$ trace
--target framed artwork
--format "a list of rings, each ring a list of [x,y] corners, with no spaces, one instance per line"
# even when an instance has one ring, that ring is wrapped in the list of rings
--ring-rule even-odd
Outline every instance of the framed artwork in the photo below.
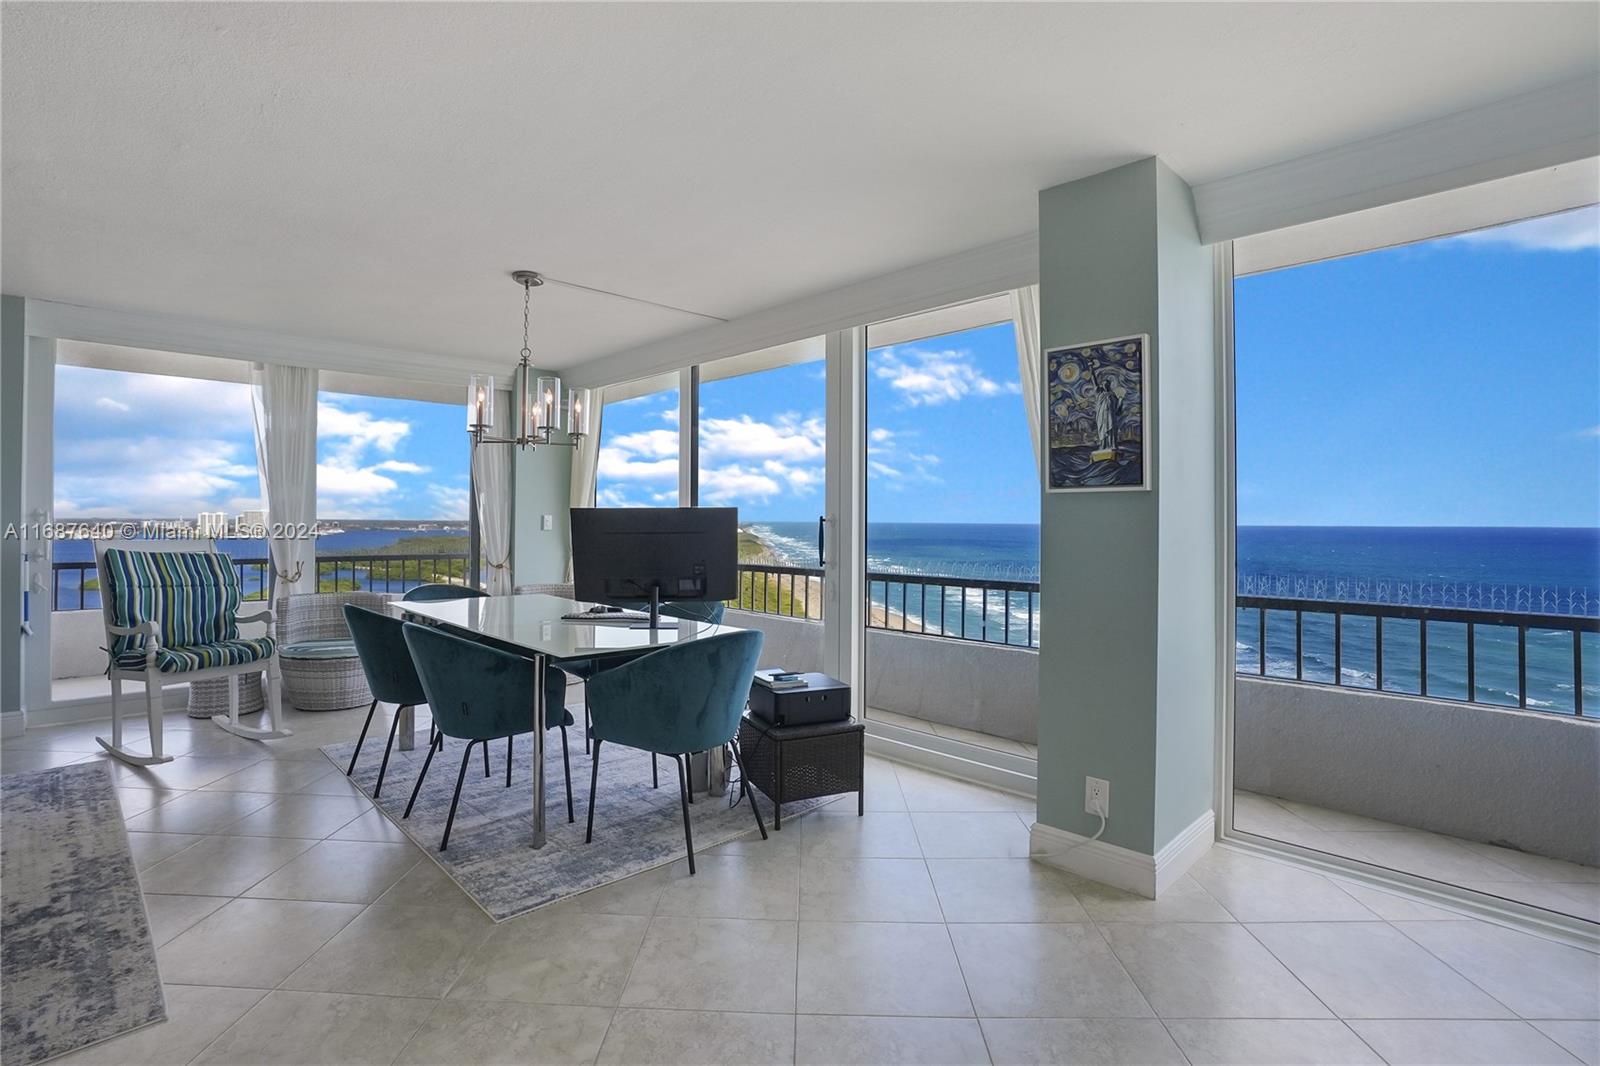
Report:
[[[1148,335],[1142,334],[1046,350],[1043,362],[1044,451],[1047,474],[1046,491],[1141,490],[1149,488],[1145,407],[1148,388]]]

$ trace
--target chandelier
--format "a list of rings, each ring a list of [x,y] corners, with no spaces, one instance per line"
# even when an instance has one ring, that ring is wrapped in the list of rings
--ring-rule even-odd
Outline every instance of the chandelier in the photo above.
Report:
[[[535,447],[542,444],[575,447],[588,431],[590,392],[585,388],[572,388],[563,401],[561,379],[555,376],[534,376],[529,338],[531,289],[544,284],[544,278],[533,270],[515,270],[510,275],[524,290],[524,337],[519,360],[512,377],[512,424],[504,431],[506,435],[495,435],[495,379],[493,375],[471,375],[467,398],[467,428],[473,446],[484,444],[505,444],[523,448]],[[553,437],[564,421],[567,440],[558,440]]]

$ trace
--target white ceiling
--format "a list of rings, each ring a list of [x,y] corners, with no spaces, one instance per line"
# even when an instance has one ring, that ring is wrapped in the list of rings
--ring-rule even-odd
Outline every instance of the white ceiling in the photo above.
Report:
[[[1588,3],[1239,5],[767,4],[5,4],[3,14],[3,289],[41,299],[187,316],[291,334],[428,352],[465,367],[508,363],[520,345],[520,294],[505,273],[516,266],[729,319],[1034,229],[1037,189],[1157,153],[1192,183],[1206,182],[1592,73],[1600,66],[1600,6]],[[706,325],[705,319],[550,285],[535,294],[535,360],[557,369]]]

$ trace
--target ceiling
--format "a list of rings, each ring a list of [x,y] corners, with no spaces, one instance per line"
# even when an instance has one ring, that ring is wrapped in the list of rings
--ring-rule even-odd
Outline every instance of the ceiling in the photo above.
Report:
[[[520,346],[520,291],[505,275],[516,267],[728,319],[1035,229],[1037,189],[1157,153],[1193,184],[1228,176],[1595,72],[1600,21],[1595,4],[453,4],[5,4],[3,11],[3,287],[9,293],[429,353],[461,368],[509,363]],[[535,361],[557,369],[707,325],[706,318],[554,285],[535,292]]]

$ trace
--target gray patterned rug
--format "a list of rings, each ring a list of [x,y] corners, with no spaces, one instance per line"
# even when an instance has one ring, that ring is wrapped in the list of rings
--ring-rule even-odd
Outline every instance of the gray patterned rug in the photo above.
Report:
[[[4,948],[0,964],[0,1059],[9,1064],[35,1063],[167,1018],[166,1009],[146,909],[109,765],[97,762],[0,777],[0,815],[5,829],[0,839],[0,933]]]
[[[560,733],[551,730],[546,741],[546,846],[532,849],[531,738],[524,734],[514,740],[512,785],[506,788],[505,740],[490,742],[491,777],[484,776],[481,748],[475,748],[446,852],[438,850],[466,742],[449,738],[434,759],[409,820],[401,818],[427,751],[428,732],[419,729],[412,752],[393,751],[378,806],[497,922],[684,857],[685,847],[676,771],[670,758],[660,759],[660,788],[652,788],[650,754],[618,745],[603,747],[592,845],[584,842],[591,762],[583,750],[580,727],[570,730],[575,823],[567,822]],[[697,797],[690,810],[696,852],[757,831],[748,801],[731,806],[726,797]],[[368,737],[351,781],[370,797],[382,758],[384,737]],[[354,741],[322,748],[342,773],[354,748]],[[784,804],[785,822],[823,803],[818,800]],[[762,814],[771,833],[771,804],[762,797]]]

